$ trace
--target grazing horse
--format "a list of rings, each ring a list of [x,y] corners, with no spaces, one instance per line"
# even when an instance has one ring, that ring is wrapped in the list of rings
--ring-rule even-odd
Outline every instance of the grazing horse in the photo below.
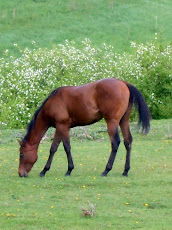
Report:
[[[40,175],[42,178],[50,168],[54,155],[60,143],[63,142],[64,149],[66,153],[68,162],[68,169],[65,175],[69,176],[74,168],[71,152],[69,133],[70,128],[77,126],[82,126],[89,125],[98,121],[103,118],[104,118],[107,123],[107,130],[110,138],[112,150],[107,164],[102,176],[107,176],[108,173],[112,168],[117,152],[120,141],[118,126],[120,126],[124,139],[124,143],[126,150],[126,161],[123,175],[127,177],[130,166],[130,159],[132,139],[129,126],[129,120],[133,105],[135,105],[139,113],[139,123],[142,127],[142,133],[148,133],[150,126],[150,112],[141,93],[132,85],[117,79],[102,79],[94,82],[79,86],[67,86],[58,88],[52,92],[48,98],[43,103],[41,107],[37,110],[28,126],[27,132],[23,140],[19,141],[20,145],[19,176],[26,177],[32,168],[38,157],[37,152],[39,144],[43,136],[50,126],[55,128],[55,135],[50,150],[50,154],[46,164]]]

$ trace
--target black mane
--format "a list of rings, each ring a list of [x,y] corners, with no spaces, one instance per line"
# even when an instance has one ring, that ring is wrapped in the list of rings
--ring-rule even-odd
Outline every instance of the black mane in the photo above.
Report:
[[[35,125],[37,117],[38,117],[38,115],[44,106],[45,104],[48,100],[50,98],[54,95],[55,95],[58,89],[55,89],[55,90],[51,92],[51,93],[45,100],[39,108],[37,109],[30,122],[28,125],[27,130],[27,132],[25,136],[22,141],[23,144],[27,141],[31,132]]]

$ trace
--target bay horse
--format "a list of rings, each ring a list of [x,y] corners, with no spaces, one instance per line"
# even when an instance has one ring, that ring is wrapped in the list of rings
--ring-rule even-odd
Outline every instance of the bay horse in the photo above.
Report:
[[[40,141],[49,127],[55,127],[55,135],[50,150],[50,155],[44,168],[39,175],[43,177],[50,168],[54,155],[61,141],[62,142],[67,156],[68,164],[68,169],[65,175],[69,176],[74,168],[74,164],[72,159],[70,142],[69,131],[71,127],[90,125],[104,118],[107,124],[107,129],[111,143],[111,153],[107,164],[102,176],[107,176],[108,173],[112,168],[117,152],[120,141],[118,126],[120,126],[124,140],[124,144],[126,149],[126,160],[123,175],[127,177],[130,166],[130,159],[132,139],[129,126],[129,120],[133,105],[135,105],[139,114],[139,123],[142,127],[142,132],[146,134],[149,130],[150,126],[150,112],[140,91],[130,84],[126,82],[116,79],[110,79],[105,79],[79,86],[67,86],[58,88],[52,92],[39,109],[35,113],[31,121],[28,126],[26,136],[20,141],[20,155],[18,172],[20,177],[26,177],[32,168],[38,157],[37,152]]]

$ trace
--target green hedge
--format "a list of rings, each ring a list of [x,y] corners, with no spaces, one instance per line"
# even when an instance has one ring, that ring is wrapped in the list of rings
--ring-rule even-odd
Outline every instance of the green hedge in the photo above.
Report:
[[[35,48],[35,44],[33,44],[33,49],[20,50],[21,56],[18,58],[11,56],[8,50],[4,51],[4,55],[0,60],[0,127],[15,128],[20,128],[25,127],[30,120],[35,110],[48,95],[52,90],[63,85],[78,85],[99,79],[111,77],[128,81],[137,87],[144,95],[149,106],[154,119],[167,118],[172,117],[172,49],[171,45],[164,47],[156,40],[150,43],[138,45],[132,42],[131,45],[133,51],[132,54],[116,54],[112,51],[112,47],[104,44],[99,48],[94,48],[89,39],[85,39],[81,44],[80,48],[77,48],[74,42],[66,41],[64,45],[59,45],[51,50],[45,49]]]

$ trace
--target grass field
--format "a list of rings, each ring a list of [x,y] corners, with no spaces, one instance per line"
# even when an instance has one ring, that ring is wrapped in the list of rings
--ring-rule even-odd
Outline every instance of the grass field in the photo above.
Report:
[[[20,0],[7,0],[5,1],[0,1],[0,56],[4,50],[9,49],[12,54],[17,54],[17,50],[14,44],[17,44],[22,49],[26,47],[33,48],[32,41],[36,41],[36,46],[49,48],[60,43],[64,43],[65,39],[73,40],[79,44],[83,39],[88,38],[92,41],[94,45],[98,47],[103,43],[114,46],[115,51],[121,53],[125,51],[129,51],[130,43],[131,41],[142,42],[153,40],[157,31],[158,36],[162,42],[167,43],[171,42],[172,32],[171,22],[172,20],[172,0],[129,0],[98,0],[64,0],[30,0],[26,1]]]
[[[67,167],[67,160],[61,145],[56,155],[51,169],[43,179],[37,176],[44,166],[47,158],[50,145],[51,131],[41,144],[39,150],[39,158],[28,178],[19,178],[17,173],[18,163],[18,145],[16,141],[16,137],[20,137],[24,131],[18,130],[0,130],[0,229],[6,230],[13,229],[43,230],[50,229],[71,229],[75,230],[86,229],[145,229],[166,230],[171,229],[171,212],[172,208],[171,191],[172,180],[171,176],[172,166],[172,161],[171,157],[172,149],[172,120],[151,121],[151,131],[147,136],[143,136],[135,132],[135,124],[131,125],[134,140],[133,145],[131,165],[131,170],[128,178],[120,176],[124,166],[125,152],[123,144],[121,143],[117,157],[113,169],[106,178],[100,176],[107,162],[109,156],[110,148],[108,137],[105,131],[105,124],[100,123],[90,126],[86,129],[78,129],[72,132],[72,149],[75,166],[75,170],[72,173],[71,177],[64,177]],[[95,215],[92,217],[82,215],[82,208],[90,210],[89,202],[95,206]]]

